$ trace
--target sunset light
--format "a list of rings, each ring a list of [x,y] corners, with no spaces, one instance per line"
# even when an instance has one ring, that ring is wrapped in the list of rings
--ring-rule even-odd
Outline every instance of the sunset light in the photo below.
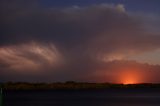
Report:
[[[122,83],[126,85],[127,84],[136,84],[135,80],[133,79],[125,79],[127,80]]]
[[[138,70],[124,70],[120,76],[122,77],[120,77],[121,83],[126,84],[136,84],[141,82],[140,79],[140,74],[136,71]]]

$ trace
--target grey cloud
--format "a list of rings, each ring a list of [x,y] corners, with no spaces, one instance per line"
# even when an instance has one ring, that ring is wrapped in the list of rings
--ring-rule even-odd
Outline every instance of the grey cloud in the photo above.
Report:
[[[109,49],[126,48],[131,48],[135,49],[139,47],[141,49],[145,47],[150,46],[154,47],[158,45],[159,47],[159,37],[153,33],[147,33],[143,28],[143,23],[131,16],[127,14],[124,10],[120,12],[120,5],[114,6],[116,5],[106,5],[95,5],[86,7],[72,8],[54,9],[42,8],[38,7],[36,8],[30,7],[31,9],[26,8],[28,7],[19,7],[19,9],[11,12],[9,11],[6,13],[12,15],[4,15],[2,19],[3,19],[2,26],[4,30],[2,31],[3,33],[1,36],[2,41],[1,42],[2,44],[22,42],[32,40],[39,40],[48,42],[48,41],[56,43],[56,44],[65,48],[73,48],[81,46],[84,48],[84,46],[94,43],[94,46],[99,49],[100,48],[104,51],[111,51],[102,47],[104,46]],[[4,9],[3,13],[7,12]],[[130,47],[125,47],[128,45]],[[89,46],[88,48],[93,48]]]
[[[23,1],[18,0],[14,2],[3,2],[0,12],[2,16],[0,19],[1,26],[0,45],[2,49],[5,46],[16,45],[20,45],[23,43],[27,43],[31,41],[46,43],[51,42],[57,47],[59,51],[63,56],[65,62],[61,68],[62,69],[56,69],[60,72],[54,73],[54,69],[50,68],[45,71],[49,73],[50,78],[55,77],[52,79],[58,80],[71,79],[75,79],[79,80],[87,77],[86,74],[91,76],[103,67],[101,61],[97,59],[100,55],[100,59],[106,57],[108,58],[112,55],[131,55],[134,53],[139,53],[156,49],[160,48],[160,32],[149,31],[144,25],[150,26],[150,24],[145,24],[142,18],[135,17],[129,14],[122,4],[116,5],[103,4],[99,5],[93,5],[84,7],[80,7],[56,8],[43,8],[40,6],[38,6],[36,2],[29,1],[25,6],[21,5],[26,3]],[[29,54],[26,50],[22,52],[22,57],[36,61],[46,61],[40,56],[29,52]],[[9,63],[0,62],[1,69],[9,65]],[[106,66],[109,63],[105,63]]]

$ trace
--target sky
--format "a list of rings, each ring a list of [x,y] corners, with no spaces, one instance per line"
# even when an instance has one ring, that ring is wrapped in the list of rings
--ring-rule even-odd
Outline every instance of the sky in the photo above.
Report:
[[[160,29],[160,13],[159,0],[26,0],[0,0],[0,15],[1,13],[0,22],[0,82],[5,82],[10,81],[17,82],[63,82],[67,81],[90,82],[100,82],[123,83],[160,83]]]

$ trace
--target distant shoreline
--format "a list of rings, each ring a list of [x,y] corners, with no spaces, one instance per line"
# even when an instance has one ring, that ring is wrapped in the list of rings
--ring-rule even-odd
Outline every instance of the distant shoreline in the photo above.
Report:
[[[120,88],[118,89],[123,88],[121,89],[130,88],[160,88],[160,84],[145,83],[137,84],[120,84],[104,83],[93,83],[81,82],[77,82],[70,81],[63,83],[59,82],[55,83],[35,83],[19,82],[15,83],[11,82],[5,83],[1,83],[1,88],[3,88],[5,90],[76,90],[95,89],[99,89],[116,88]]]

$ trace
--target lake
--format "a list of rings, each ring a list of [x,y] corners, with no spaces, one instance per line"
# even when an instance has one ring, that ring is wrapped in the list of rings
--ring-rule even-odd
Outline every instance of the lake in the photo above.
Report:
[[[4,106],[160,106],[160,89],[155,89],[149,88],[151,89],[146,89],[142,88],[144,89],[114,89],[94,90],[40,90],[16,91],[15,90],[5,91],[3,93]]]

